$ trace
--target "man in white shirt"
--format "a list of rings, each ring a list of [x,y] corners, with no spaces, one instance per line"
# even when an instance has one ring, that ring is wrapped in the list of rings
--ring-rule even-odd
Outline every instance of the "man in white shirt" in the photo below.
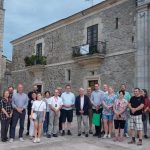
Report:
[[[73,108],[75,101],[75,96],[71,91],[71,87],[70,85],[66,85],[65,90],[64,94],[63,92],[61,96],[63,102],[63,106],[61,111],[62,115],[62,127],[63,131],[62,132],[62,136],[66,135],[65,134],[65,124],[67,118],[67,127],[68,131],[67,133],[68,135],[72,135],[71,130],[70,132],[71,123],[73,119]]]
[[[54,93],[54,96],[49,99],[48,104],[50,108],[51,112],[50,114],[49,127],[48,133],[47,137],[50,138],[51,138],[52,133],[53,135],[53,137],[58,137],[57,133],[58,131],[59,120],[60,114],[60,109],[61,109],[63,104],[62,100],[59,96],[59,91],[56,89]]]

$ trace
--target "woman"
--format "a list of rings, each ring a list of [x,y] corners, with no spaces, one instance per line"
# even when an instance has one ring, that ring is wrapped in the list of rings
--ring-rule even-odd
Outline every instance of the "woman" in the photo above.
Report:
[[[33,138],[34,134],[34,122],[31,116],[31,111],[30,112],[30,114],[28,111],[28,113],[30,120],[29,133],[31,140]],[[31,110],[32,110],[32,106],[34,101],[36,101],[37,96],[36,92],[33,92],[31,96],[32,98],[33,99],[29,100],[28,106],[28,110]]]
[[[128,104],[128,103],[124,98],[125,92],[123,91],[119,91],[119,99],[116,99],[113,105],[114,114],[114,118],[115,134],[115,138],[112,140],[122,142],[123,140],[123,136],[125,124],[127,116],[126,112]]]
[[[43,125],[43,129],[44,135],[47,135],[49,122],[49,115],[50,111],[48,103],[48,101],[50,97],[50,92],[48,91],[47,90],[44,94],[45,97],[44,100],[46,104],[46,111],[45,120]]]
[[[116,98],[116,95],[114,93],[114,89],[110,86],[108,89],[108,94],[106,94],[106,97],[103,101],[103,115],[104,129],[105,133],[103,137],[104,138],[111,138],[112,131],[113,125],[113,104]]]
[[[147,90],[146,89],[142,89],[141,92],[141,94],[144,98],[144,105],[142,117],[144,132],[144,138],[148,139],[146,138],[148,138],[147,133],[147,125],[149,114],[149,108],[150,102],[148,96]]]
[[[44,101],[43,102],[41,93],[38,93],[37,96],[37,100],[33,102],[31,114],[31,116],[34,121],[34,134],[35,138],[33,142],[35,143],[39,143],[40,141],[41,134],[42,128],[43,123],[45,119],[46,105]]]
[[[5,92],[4,90],[3,97],[0,102],[0,108],[1,112],[0,110],[1,124],[1,138],[2,142],[6,142],[8,140],[7,135],[8,129],[11,119],[13,110],[12,107],[11,101],[9,99],[9,91],[6,90]]]

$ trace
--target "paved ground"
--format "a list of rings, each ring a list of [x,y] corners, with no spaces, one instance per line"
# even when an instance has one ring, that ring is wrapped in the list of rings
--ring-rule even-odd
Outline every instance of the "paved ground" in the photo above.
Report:
[[[129,150],[140,150],[144,149],[145,150],[149,150],[150,148],[150,139],[146,140],[143,141],[143,145],[142,146],[132,145],[128,145],[127,142],[131,139],[124,139],[126,140],[122,143],[118,142],[113,142],[112,139],[99,139],[91,135],[87,138],[83,135],[80,137],[77,136],[76,121],[76,117],[75,117],[72,129],[73,131],[73,135],[71,136],[63,136],[65,137],[59,136],[58,138],[54,138],[48,139],[46,137],[42,137],[41,139],[41,143],[36,144],[32,142],[29,138],[25,136],[25,142],[19,142],[19,140],[17,139],[13,142],[15,143],[8,143],[10,142],[4,143],[0,142],[0,150],[31,150],[29,149],[36,150],[64,150],[62,149],[69,150],[82,150],[80,149],[87,150]]]

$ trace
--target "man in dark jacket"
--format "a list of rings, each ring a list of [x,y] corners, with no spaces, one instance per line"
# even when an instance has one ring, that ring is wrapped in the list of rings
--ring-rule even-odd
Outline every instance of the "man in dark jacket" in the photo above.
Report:
[[[88,114],[90,106],[90,100],[88,96],[84,95],[84,90],[85,89],[81,88],[79,90],[79,96],[76,97],[75,104],[77,118],[78,126],[78,136],[81,136],[81,121],[83,120],[84,129],[85,133],[85,136],[88,137]]]

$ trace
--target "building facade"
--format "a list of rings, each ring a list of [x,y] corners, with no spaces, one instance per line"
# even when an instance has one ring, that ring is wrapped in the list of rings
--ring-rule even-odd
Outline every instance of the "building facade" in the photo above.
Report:
[[[7,88],[8,86],[8,85],[12,83],[11,80],[11,71],[10,73],[11,67],[11,61],[7,59],[7,57],[3,55],[3,50],[4,52],[3,45],[3,39],[4,35],[3,37],[4,31],[4,23],[5,13],[4,4],[4,0],[0,0],[0,97],[3,92],[3,90]]]
[[[143,7],[142,1],[130,0],[107,0],[71,16],[61,20],[12,41],[13,48],[12,69],[12,83],[15,87],[19,83],[23,83],[27,92],[36,83],[41,91],[52,90],[58,86],[64,87],[67,84],[71,84],[74,91],[77,93],[79,87],[83,87],[86,88],[90,86],[92,87],[96,83],[102,84],[106,83],[113,86],[118,89],[121,83],[127,84],[129,91],[135,86],[150,88],[144,83],[146,78],[150,75],[140,74],[142,67],[138,66],[139,59],[139,55],[143,55],[140,58],[141,63],[146,56],[148,62],[147,56],[140,53],[142,50],[138,43],[142,36],[137,32],[137,28],[142,28],[140,25],[141,22],[138,17],[137,9],[139,13]],[[145,1],[144,5],[148,6],[149,0]],[[149,47],[148,47],[143,50],[148,52]],[[46,63],[41,60],[46,59]],[[148,66],[144,68],[148,69]],[[139,7],[142,7],[140,10]],[[143,32],[145,32],[146,28]],[[142,41],[144,45],[144,41]]]

